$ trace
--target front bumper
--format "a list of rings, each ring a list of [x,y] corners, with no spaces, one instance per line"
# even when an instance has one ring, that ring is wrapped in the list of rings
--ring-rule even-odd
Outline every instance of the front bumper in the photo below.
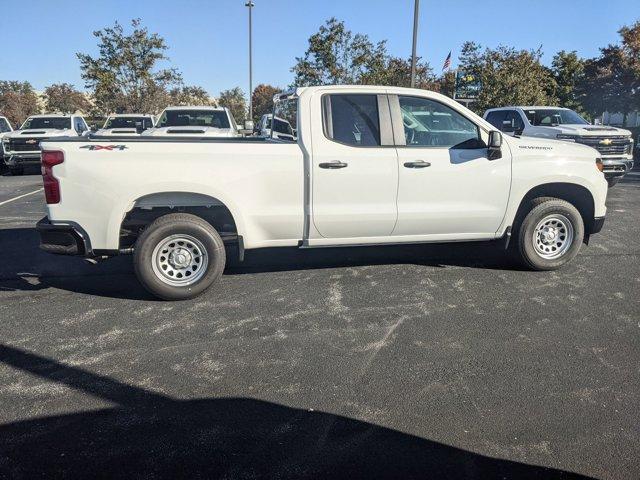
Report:
[[[613,178],[622,176],[629,172],[634,166],[634,162],[632,158],[624,158],[626,157],[615,158],[601,157],[602,163],[604,168],[603,172],[606,178]]]
[[[73,222],[68,222],[56,224],[52,224],[47,217],[43,217],[36,225],[36,229],[40,235],[40,248],[48,253],[68,255],[75,255],[87,257],[93,257],[93,253],[88,235],[81,227]]]
[[[12,168],[26,166],[36,165],[40,165],[41,161],[40,151],[36,152],[31,152],[19,153],[5,152],[4,162],[7,166]]]

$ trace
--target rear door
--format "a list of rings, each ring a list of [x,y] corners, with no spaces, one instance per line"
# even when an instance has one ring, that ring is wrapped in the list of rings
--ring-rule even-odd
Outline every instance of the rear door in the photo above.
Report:
[[[396,203],[398,186],[398,172],[397,155],[393,140],[387,96],[373,93],[319,93],[315,99],[323,117],[323,132],[313,132],[312,177],[312,212],[313,224],[323,238],[377,237],[390,235],[394,228],[397,217]]]
[[[393,235],[424,235],[439,236],[443,239],[485,238],[494,234],[498,228],[505,213],[510,189],[511,157],[508,147],[503,146],[501,159],[489,160],[487,156],[488,151],[479,126],[466,116],[463,110],[458,110],[437,100],[424,97],[389,95],[394,129],[405,134],[396,136],[399,168],[398,219]]]

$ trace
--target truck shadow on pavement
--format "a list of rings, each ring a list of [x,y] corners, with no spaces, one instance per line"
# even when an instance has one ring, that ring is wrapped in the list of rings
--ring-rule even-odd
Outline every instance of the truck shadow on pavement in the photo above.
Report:
[[[323,248],[319,249],[273,248],[247,251],[244,262],[240,263],[231,261],[225,272],[226,275],[377,265],[404,264],[436,267],[459,266],[472,268],[518,270],[523,268],[507,256],[501,242],[476,242],[472,243],[420,244],[368,247]],[[130,256],[116,257],[93,266],[80,258],[47,254],[39,249],[39,237],[35,228],[9,228],[0,230],[0,248],[5,259],[0,264],[0,291],[34,291],[52,287],[75,292],[107,297],[149,300],[153,299],[135,280]],[[231,249],[230,258],[236,253]]]
[[[55,416],[47,416],[0,425],[0,475],[4,478],[32,478],[36,477],[77,478],[305,478],[393,479],[430,478],[463,479],[585,479],[589,477],[554,469],[493,458],[365,422],[333,414],[289,407],[255,399],[235,398],[180,400],[58,362],[15,347],[0,344],[0,363],[46,381],[55,383],[117,405],[113,407]]]

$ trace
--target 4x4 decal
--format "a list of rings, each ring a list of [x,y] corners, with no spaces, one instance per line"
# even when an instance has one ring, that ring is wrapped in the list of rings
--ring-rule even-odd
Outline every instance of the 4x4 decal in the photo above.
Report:
[[[80,147],[82,149],[87,149],[92,151],[97,150],[106,150],[108,151],[119,150],[121,151],[128,148],[126,145],[85,145]]]

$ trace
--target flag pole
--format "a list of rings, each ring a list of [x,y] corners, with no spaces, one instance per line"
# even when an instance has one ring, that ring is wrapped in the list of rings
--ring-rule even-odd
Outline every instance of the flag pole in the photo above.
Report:
[[[411,87],[415,89],[416,73],[416,56],[417,34],[418,26],[419,4],[419,0],[414,0],[414,12],[413,35],[412,47],[411,70]]]

